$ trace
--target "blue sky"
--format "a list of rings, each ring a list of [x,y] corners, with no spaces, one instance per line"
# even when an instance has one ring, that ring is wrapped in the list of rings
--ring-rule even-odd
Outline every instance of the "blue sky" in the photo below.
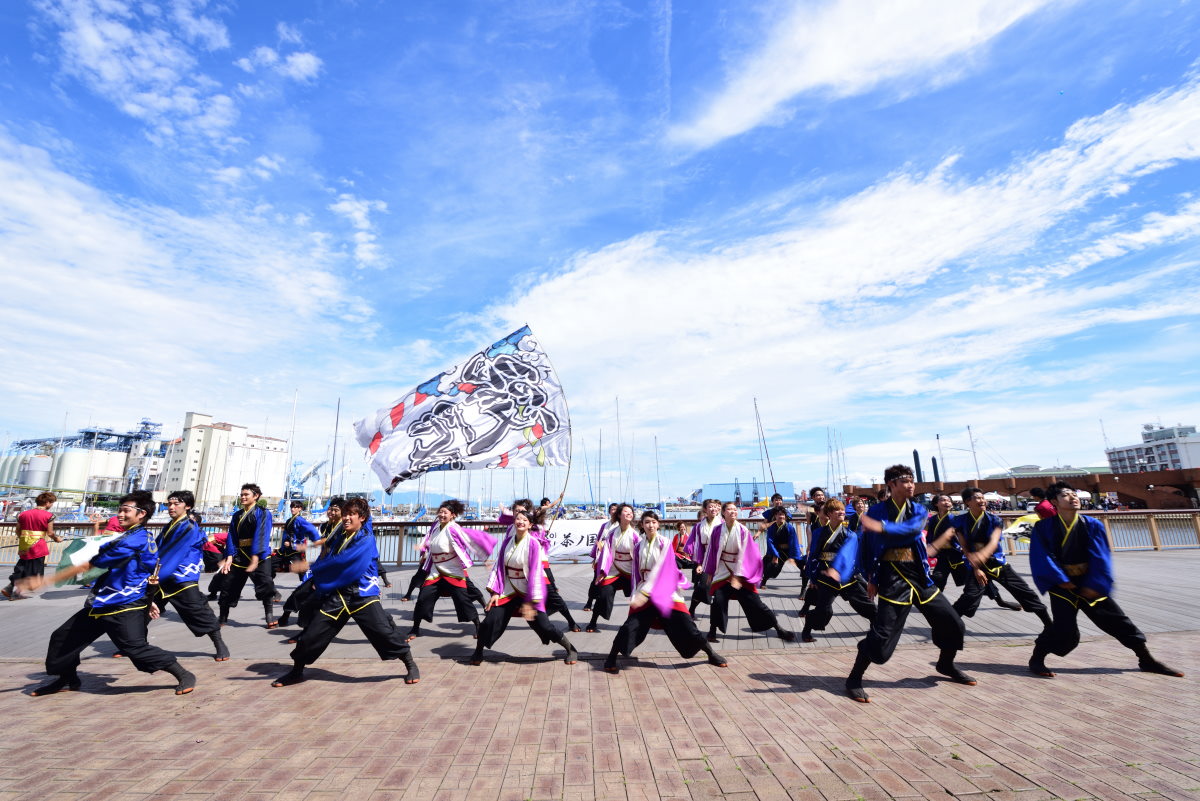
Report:
[[[946,0],[742,3],[528,2],[255,2],[48,0],[0,7],[0,261],[7,388],[0,396],[0,430],[17,439],[92,424],[123,428],[148,415],[174,432],[189,409],[288,437],[294,392],[299,394],[295,454],[306,461],[326,455],[339,396],[344,428],[490,341],[528,322],[553,358],[570,400],[578,456],[586,445],[593,470],[603,430],[605,489],[629,482],[639,499],[655,495],[655,437],[664,494],[687,493],[701,484],[762,476],[752,402],[757,397],[777,478],[825,484],[827,428],[844,442],[849,480],[868,481],[918,447],[927,463],[940,433],[951,479],[971,475],[966,425],[976,433],[984,473],[1019,464],[1103,464],[1102,420],[1113,445],[1135,441],[1142,422],[1200,423],[1197,308],[1200,304],[1200,8],[1197,3]],[[587,497],[585,472],[577,461],[569,495]],[[620,398],[622,465],[616,458],[616,397]],[[351,484],[368,476],[352,452]]]

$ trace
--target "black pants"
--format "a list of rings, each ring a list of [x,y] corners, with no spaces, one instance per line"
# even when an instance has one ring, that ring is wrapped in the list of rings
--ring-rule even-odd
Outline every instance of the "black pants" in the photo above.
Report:
[[[465,578],[466,584],[466,590],[467,596],[471,602],[478,604],[481,608],[486,606],[487,601],[479,589],[468,576]]]
[[[313,581],[310,578],[303,581],[290,593],[283,606],[284,611],[290,613],[295,613],[299,612],[305,600],[311,596],[315,589]]]
[[[478,622],[478,617],[470,597],[467,587],[471,586],[468,581],[466,587],[459,587],[443,576],[434,581],[425,583],[421,588],[414,608],[413,619],[413,629],[418,630],[422,622],[432,622],[433,612],[439,598],[448,596],[452,599],[457,617],[459,622]]]
[[[46,673],[57,676],[73,675],[80,664],[80,653],[101,636],[107,635],[117,648],[139,671],[150,673],[165,669],[178,661],[174,655],[147,642],[148,601],[143,600],[115,609],[104,609],[99,616],[93,617],[89,608],[81,609],[51,634],[45,663]]]
[[[710,583],[707,574],[695,569],[692,574],[693,588],[690,604],[690,608],[694,610],[699,603],[707,604],[713,603],[710,596]]]
[[[736,589],[728,581],[719,585],[712,595],[712,607],[710,625],[711,630],[726,631],[728,620],[728,606],[731,598],[738,600],[752,631],[759,632],[777,627],[776,615],[768,609],[752,586],[746,582]]]
[[[1124,646],[1135,650],[1146,642],[1146,637],[1128,617],[1113,598],[1105,597],[1091,602],[1071,590],[1055,589],[1049,593],[1051,614],[1054,622],[1036,640],[1035,649],[1061,656],[1067,655],[1077,647],[1080,637],[1077,616],[1081,610],[1094,625],[1105,633],[1115,638]]]
[[[558,614],[562,615],[570,627],[575,627],[575,622],[570,610],[557,587],[551,571],[548,567],[544,569],[546,580],[546,615]]]
[[[953,605],[956,612],[963,616],[972,617],[976,612],[984,594],[986,586],[997,584],[1005,587],[1021,606],[1024,611],[1035,614],[1045,612],[1046,607],[1037,594],[1009,564],[989,563],[986,571],[989,580],[987,585],[981,586],[974,575],[974,571],[968,567],[968,576],[965,583],[963,595],[958,598]]]
[[[955,586],[964,587],[968,582],[968,577],[973,577],[970,567],[965,561],[961,553],[957,551],[939,551],[936,564],[931,573],[932,579],[939,590],[944,590],[950,577],[954,578]],[[993,601],[998,602],[1002,599],[995,582],[990,582],[983,587],[983,594]]]
[[[662,627],[671,643],[678,653],[685,658],[690,658],[703,649],[707,642],[696,626],[692,616],[675,608],[668,617],[664,618],[657,607],[651,603],[647,603],[636,611],[632,611],[615,636],[612,651],[629,657],[637,646],[642,644],[650,631],[656,624]]]
[[[218,571],[212,575],[208,587],[207,595],[211,596],[219,596],[223,591],[227,583],[228,576]]]
[[[844,587],[834,587],[829,582],[833,579],[819,578],[811,584],[807,600],[811,608],[805,619],[805,630],[824,630],[832,618],[834,600],[840,597],[850,605],[855,612],[870,621],[874,621],[877,613],[874,603],[870,600],[861,582],[855,579]]]
[[[353,619],[382,660],[401,659],[410,652],[410,648],[389,614],[383,609],[378,596],[364,597],[348,592],[336,591],[321,599],[311,621],[299,636],[291,655],[295,663],[309,666],[318,659],[349,620]]]
[[[21,579],[44,576],[45,568],[46,556],[33,559],[18,559],[14,565],[13,573],[9,577],[10,584],[16,582]]]
[[[486,611],[480,625],[477,652],[493,646],[503,634],[512,618],[520,615],[521,607],[525,602],[522,596],[515,596],[505,603],[496,605]],[[536,614],[532,620],[527,621],[531,629],[537,633],[543,644],[558,643],[563,639],[563,633],[550,622],[546,612],[535,609]]]
[[[875,618],[865,638],[858,643],[859,653],[875,664],[884,664],[890,659],[902,634],[907,617],[914,605],[922,613],[931,627],[933,643],[941,650],[960,651],[963,646],[965,628],[961,618],[943,593],[934,587],[914,588],[897,575],[885,575],[878,588],[879,596]],[[911,600],[907,603],[897,603],[890,599],[897,599],[907,594]]]
[[[418,568],[411,579],[407,590],[404,597],[409,599],[414,592],[418,592],[424,581],[429,576],[428,571]]]
[[[593,574],[593,580],[589,584],[587,599],[585,603],[586,611],[590,611],[593,607],[597,596],[597,586],[595,582]]]
[[[967,576],[966,564],[962,553],[954,550],[939,550],[937,554],[937,561],[931,573],[931,577],[939,590],[944,590],[948,582],[948,579],[952,577],[956,586],[963,587]]]
[[[275,592],[274,583],[270,576],[271,566],[270,560],[260,560],[253,573],[242,567],[232,566],[226,576],[226,580],[222,589],[219,603],[221,607],[237,607],[243,589],[248,579],[253,582],[255,598],[260,601],[269,602],[274,598]]]
[[[626,574],[619,574],[615,581],[607,584],[598,585],[596,589],[596,599],[593,605],[593,620],[602,617],[606,620],[610,618],[614,609],[616,594],[618,590],[624,593],[625,597],[629,597],[632,590],[631,577]]]
[[[165,612],[166,604],[171,604],[194,636],[198,637],[207,635],[220,630],[220,625],[206,598],[200,591],[197,583],[191,582],[181,587],[163,581],[157,588],[154,599],[160,610]]]

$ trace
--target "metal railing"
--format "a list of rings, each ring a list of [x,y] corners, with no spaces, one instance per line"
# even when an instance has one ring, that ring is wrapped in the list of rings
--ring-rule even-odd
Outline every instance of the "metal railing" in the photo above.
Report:
[[[1190,548],[1200,548],[1200,511],[1174,510],[1140,510],[1119,512],[1089,511],[1084,512],[1104,523],[1110,546],[1114,551],[1133,550],[1166,550]],[[1006,535],[1005,549],[1010,553],[1028,553],[1028,544],[1019,541],[1011,535]],[[1000,515],[1008,525],[1024,514],[1020,512],[1005,512]]]
[[[378,522],[373,525],[381,561],[387,565],[415,564],[419,561],[417,548],[432,522]],[[61,559],[62,551],[70,540],[93,535],[94,526],[87,522],[72,523],[56,521],[54,526],[56,534],[65,539],[63,543],[49,542],[50,553],[47,562],[47,566],[56,566]],[[15,522],[0,523],[0,565],[13,565],[17,559],[17,539]],[[468,525],[497,535],[502,534],[508,527],[492,521],[469,521]],[[277,548],[281,545],[283,524],[276,521],[271,536],[271,548]],[[228,525],[212,523],[202,527],[208,534],[228,530]],[[146,527],[155,534],[163,528],[164,523],[153,522]]]
[[[1132,550],[1163,550],[1200,548],[1200,511],[1165,510],[1161,511],[1140,510],[1128,512],[1087,512],[1105,524],[1113,551]],[[381,521],[373,525],[382,562],[387,565],[404,565],[418,563],[417,547],[432,522],[391,522]],[[15,523],[0,523],[0,565],[12,565],[17,559],[17,541]],[[93,524],[55,522],[55,532],[68,540],[93,534]],[[469,521],[468,525],[499,535],[507,528],[494,521]],[[1023,554],[1028,552],[1028,545],[1007,534],[1005,545],[1007,553]],[[64,544],[51,543],[47,565],[58,565]],[[279,547],[283,523],[276,522],[271,539],[272,547]],[[1000,514],[1006,526],[1025,513],[1019,512],[1005,512]],[[205,524],[204,531],[213,533],[228,529],[224,524]],[[755,531],[765,525],[758,521],[745,521]],[[162,527],[163,523],[152,523],[148,528],[155,532]]]

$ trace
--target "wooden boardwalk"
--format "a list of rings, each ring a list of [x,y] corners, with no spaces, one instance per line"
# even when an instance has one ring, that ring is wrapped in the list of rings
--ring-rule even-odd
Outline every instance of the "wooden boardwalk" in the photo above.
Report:
[[[1116,558],[1118,583],[1115,596],[1146,634],[1200,629],[1200,595],[1191,593],[1164,595],[1159,587],[1196,587],[1200,570],[1200,550],[1120,553]],[[5,642],[2,658],[43,659],[48,635],[81,605],[86,591],[75,586],[45,591],[39,599],[0,603],[0,641]],[[809,651],[853,646],[866,630],[865,621],[839,600],[829,627],[811,644],[786,644],[771,634],[755,634],[746,629],[739,605],[731,604],[729,629],[717,649],[727,656],[753,650]],[[264,630],[261,606],[246,589],[241,604],[233,610],[225,638],[237,657],[287,660],[284,642],[296,629]],[[985,598],[975,616],[967,621],[967,649],[977,644],[1017,645],[1030,643],[1042,626],[1034,615],[1002,609]],[[422,625],[424,635],[413,644],[418,655],[461,659],[474,649],[470,624],[458,624],[448,599],[438,605],[433,623]],[[790,565],[761,595],[784,627],[801,630],[798,571]],[[171,651],[198,656],[207,652],[208,641],[193,638],[172,611],[151,626],[151,641]],[[580,628],[586,627],[589,615],[581,611],[591,573],[585,565],[555,565],[552,570]],[[494,657],[543,657],[552,652],[522,623],[515,620],[495,649]],[[571,635],[584,658],[605,656],[626,613],[621,595],[611,621],[600,620],[600,633]],[[393,587],[384,592],[384,604],[405,631],[411,624],[412,604],[400,601],[412,571],[408,569],[389,574]],[[349,626],[322,659],[373,658],[374,652],[354,626]],[[929,643],[929,630],[920,614],[913,614],[901,644]],[[652,632],[638,654],[645,656],[674,655],[663,633]],[[280,576],[279,586],[285,598],[297,582],[294,576]],[[707,606],[698,607],[697,626],[707,631]],[[1081,616],[1081,629],[1085,637],[1101,634]],[[112,653],[112,645],[102,639],[91,652],[98,654]],[[1027,578],[1026,559],[1017,556],[1012,563]],[[951,585],[946,592],[955,599],[960,591]],[[482,570],[473,579],[483,588]],[[563,626],[562,618],[554,616],[552,622]]]
[[[193,695],[174,697],[169,676],[138,673],[103,640],[84,656],[82,692],[32,699],[49,631],[78,608],[84,591],[67,587],[30,601],[0,603],[0,712],[14,743],[0,752],[0,801],[235,801],[351,801],[710,800],[931,798],[982,801],[1066,799],[1195,799],[1200,797],[1200,638],[1196,590],[1200,551],[1118,554],[1118,599],[1148,635],[1155,654],[1189,675],[1176,679],[1139,673],[1130,651],[1084,625],[1085,642],[1066,659],[1052,660],[1058,679],[1038,679],[1024,670],[1037,620],[985,604],[971,622],[961,665],[980,679],[977,688],[949,684],[931,670],[935,654],[918,614],[893,660],[866,675],[872,704],[858,705],[842,696],[842,684],[863,626],[849,609],[840,607],[829,632],[812,645],[791,644],[745,631],[736,613],[720,649],[730,660],[728,670],[677,657],[657,632],[616,677],[599,670],[623,609],[597,635],[574,634],[586,660],[571,668],[518,623],[481,668],[460,663],[474,644],[445,601],[415,649],[424,679],[416,687],[402,684],[398,662],[382,663],[351,625],[298,687],[271,689],[269,679],[287,668],[286,632],[263,630],[260,605],[244,600],[225,632],[235,658],[220,665],[209,660],[209,641],[194,638],[171,616],[152,625],[152,641],[177,652],[200,681]],[[796,574],[788,572],[763,595],[788,624],[799,627]],[[588,581],[583,567],[557,566],[555,575],[577,611]],[[393,574],[386,605],[405,627],[411,606],[398,601],[408,574]]]

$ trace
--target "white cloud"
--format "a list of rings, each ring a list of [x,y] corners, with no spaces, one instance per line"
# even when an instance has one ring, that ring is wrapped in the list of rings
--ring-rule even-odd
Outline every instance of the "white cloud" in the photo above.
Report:
[[[705,101],[695,118],[670,129],[669,139],[687,146],[702,148],[789,115],[786,103],[802,93],[818,92],[827,97],[845,97],[869,91],[885,83],[904,81],[908,86],[936,84],[961,74],[968,57],[995,37],[1054,0],[902,0],[894,3],[875,0],[837,0],[823,3],[796,3],[785,17],[776,22],[760,48],[738,60],[715,95]]]
[[[277,156],[273,157],[264,155],[255,159],[250,169],[252,170],[257,177],[265,180],[270,178],[279,173],[283,161],[282,157]]]
[[[278,22],[276,28],[277,36],[281,42],[292,44],[300,44],[302,41],[302,35],[297,27],[284,22]]]
[[[1149,210],[1131,224],[1116,223],[1088,240],[1083,212],[1096,203],[1119,199],[1145,176],[1200,157],[1200,78],[1193,75],[1181,85],[1073,124],[1059,145],[974,180],[958,175],[954,158],[928,173],[900,172],[856,195],[814,207],[781,209],[762,223],[772,233],[736,235],[717,220],[702,232],[654,231],[575,258],[556,273],[534,276],[472,321],[485,336],[529,321],[556,361],[578,418],[611,422],[612,397],[619,393],[626,429],[674,443],[681,454],[747,450],[755,461],[752,398],[790,434],[844,421],[859,433],[889,416],[915,428],[959,420],[1011,419],[1011,412],[1060,423],[1067,419],[1057,406],[1061,365],[1026,364],[1026,359],[1062,340],[1097,328],[1194,315],[1200,298],[1196,261],[1167,262],[1134,271],[1120,281],[1089,276],[1088,268],[1120,255],[1200,239],[1200,211],[1190,199],[1178,211]],[[1073,370],[1077,393],[1118,381],[1118,365],[1093,365],[1096,374]],[[1058,244],[1076,241],[1076,255],[1062,258]],[[1013,385],[1039,388],[1026,396],[1007,394]],[[707,239],[712,230],[722,231],[722,245]],[[1200,394],[1193,381],[1178,390]]]
[[[249,73],[254,73],[259,66],[269,66],[277,64],[279,61],[278,53],[272,48],[265,46],[258,46],[248,56],[241,58],[234,62],[236,66]]]
[[[294,52],[282,57],[275,49],[265,46],[258,46],[248,55],[237,60],[233,63],[247,73],[254,73],[261,67],[266,67],[283,76],[301,82],[310,82],[318,76],[323,66],[323,60],[311,52]]]
[[[310,81],[316,78],[322,67],[323,61],[314,54],[309,52],[290,53],[276,69],[282,74],[297,81]]]
[[[290,407],[293,387],[310,394],[302,415],[322,413],[328,390],[321,386],[347,348],[360,348],[373,329],[370,306],[346,293],[335,271],[337,256],[312,247],[308,238],[242,214],[185,215],[165,208],[110,196],[60,170],[45,150],[22,145],[0,128],[0,252],[9,298],[45,298],[51,287],[54,325],[45,325],[45,307],[9,302],[0,318],[0,337],[6,344],[7,365],[14,375],[39,375],[38,380],[8,387],[0,400],[0,417],[27,422],[35,430],[46,424],[46,409],[62,409],[66,398],[79,398],[78,382],[102,382],[110,389],[87,396],[88,413],[117,425],[147,415],[168,424],[186,409],[219,409],[236,420],[252,422]],[[218,177],[236,181],[237,168],[225,168]]]
[[[243,176],[243,170],[237,167],[231,166],[214,170],[212,172],[214,179],[221,183],[232,186],[240,182]]]
[[[218,92],[216,83],[197,71],[197,61],[186,45],[194,42],[209,50],[228,47],[228,39],[223,24],[194,12],[204,4],[180,1],[173,4],[171,17],[146,13],[145,8],[116,0],[46,0],[38,5],[44,14],[58,29],[64,69],[125,113],[147,123],[156,138],[170,137],[182,131],[219,139],[238,118],[230,97]]]
[[[207,0],[172,0],[172,17],[178,25],[182,34],[188,41],[198,43],[210,51],[229,47],[228,33],[223,23],[212,18],[196,14],[197,10],[201,9],[207,4]]]
[[[346,192],[338,195],[337,201],[329,206],[330,210],[349,221],[356,230],[352,236],[354,244],[354,260],[359,267],[373,267],[384,266],[387,261],[378,243],[375,228],[370,219],[371,212],[387,212],[387,205],[384,201],[360,199]]]

